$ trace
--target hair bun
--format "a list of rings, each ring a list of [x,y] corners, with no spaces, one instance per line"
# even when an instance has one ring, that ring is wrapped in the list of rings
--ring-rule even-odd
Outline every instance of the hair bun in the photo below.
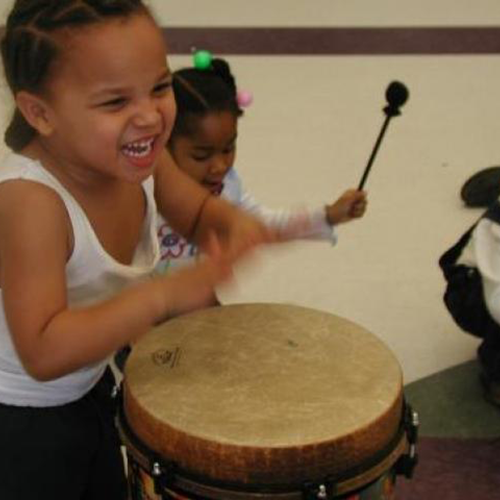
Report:
[[[212,61],[212,69],[214,73],[222,79],[225,83],[229,85],[232,90],[236,93],[236,83],[231,71],[229,64],[225,60],[218,58],[214,58]]]

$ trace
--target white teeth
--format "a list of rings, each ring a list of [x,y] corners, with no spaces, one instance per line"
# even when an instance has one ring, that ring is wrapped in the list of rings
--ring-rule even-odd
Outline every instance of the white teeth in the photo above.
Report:
[[[153,148],[154,139],[148,139],[150,140],[145,140],[127,144],[122,147],[122,152],[128,156],[137,158],[144,157],[150,154]]]

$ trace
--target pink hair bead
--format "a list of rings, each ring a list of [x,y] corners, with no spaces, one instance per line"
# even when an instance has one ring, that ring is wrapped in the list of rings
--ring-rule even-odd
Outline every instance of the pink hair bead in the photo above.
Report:
[[[251,105],[253,101],[253,95],[248,91],[240,90],[242,91],[238,91],[237,96],[237,102],[239,107],[243,108],[247,107]]]

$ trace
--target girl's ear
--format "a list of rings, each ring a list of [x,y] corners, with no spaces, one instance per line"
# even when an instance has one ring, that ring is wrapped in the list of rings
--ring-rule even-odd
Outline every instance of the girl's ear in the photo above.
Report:
[[[42,136],[48,136],[53,132],[54,128],[51,118],[51,110],[48,104],[41,98],[26,91],[19,91],[16,96],[16,103],[18,108],[23,115],[26,121]]]

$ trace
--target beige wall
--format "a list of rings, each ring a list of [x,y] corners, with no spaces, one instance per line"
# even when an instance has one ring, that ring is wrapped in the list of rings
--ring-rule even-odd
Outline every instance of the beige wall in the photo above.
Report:
[[[9,1],[5,0],[0,0],[0,24],[4,26],[7,16],[8,12],[12,3],[10,0]]]
[[[146,2],[153,8],[162,24],[166,26],[345,26],[389,26],[400,25],[409,26],[422,25],[431,26],[454,25],[500,25],[500,2],[496,0],[378,0],[372,3],[367,0],[188,0],[150,0]],[[0,0],[0,24],[4,23],[13,0]]]
[[[211,0],[150,0],[149,3],[156,13],[161,23],[166,26],[359,26],[399,26],[494,25],[500,25],[500,2],[496,0],[371,0]]]

